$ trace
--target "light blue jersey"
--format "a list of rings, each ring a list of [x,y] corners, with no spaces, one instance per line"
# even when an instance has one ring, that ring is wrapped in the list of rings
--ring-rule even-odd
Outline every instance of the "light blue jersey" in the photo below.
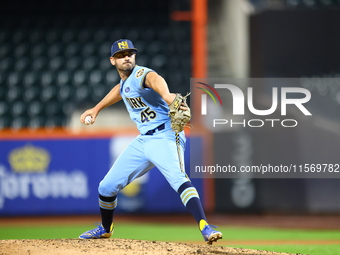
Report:
[[[190,181],[185,172],[184,161],[184,154],[186,139],[183,131],[178,133],[172,132],[170,118],[168,114],[169,109],[167,104],[158,93],[151,89],[143,86],[147,73],[154,71],[150,69],[140,66],[136,66],[133,71],[127,79],[120,82],[121,87],[120,92],[131,118],[136,124],[140,133],[127,147],[117,159],[110,170],[101,182],[98,190],[101,195],[105,197],[110,197],[114,196],[123,188],[135,179],[143,175],[151,169],[156,166],[164,176],[176,192],[183,183]]]
[[[148,73],[154,71],[146,67],[136,65],[131,74],[125,81],[121,80],[120,85],[121,85],[120,92],[130,116],[131,119],[135,122],[140,133],[144,134],[148,131],[156,128],[170,119],[168,115],[169,108],[167,104],[159,94],[150,88],[144,87],[145,78]]]

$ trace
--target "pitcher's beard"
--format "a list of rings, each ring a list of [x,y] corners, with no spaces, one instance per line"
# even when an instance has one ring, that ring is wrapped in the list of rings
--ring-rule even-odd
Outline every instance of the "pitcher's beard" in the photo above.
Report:
[[[118,68],[119,71],[128,72],[130,72],[134,69],[135,65],[131,63],[127,64],[128,63],[125,63],[120,66]]]

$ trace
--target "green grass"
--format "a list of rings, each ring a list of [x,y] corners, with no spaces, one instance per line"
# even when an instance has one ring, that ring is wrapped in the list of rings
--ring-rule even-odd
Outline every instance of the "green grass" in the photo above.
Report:
[[[49,239],[70,238],[74,238],[78,237],[80,233],[84,232],[84,229],[86,229],[86,226],[31,226],[33,227],[27,226],[22,227],[0,227],[0,239]]]
[[[232,245],[233,241],[251,241],[300,240],[304,241],[315,240],[340,240],[340,231],[298,230],[263,228],[219,227],[219,230],[223,232],[224,237],[223,242],[230,241],[230,246],[237,247],[284,252],[317,255],[331,255],[340,254],[340,245],[260,245]],[[121,223],[116,223],[114,237],[121,238],[162,241],[191,241],[204,243],[196,225],[179,225],[157,224],[143,224]],[[69,226],[65,225],[53,226],[55,225],[37,226],[9,227],[0,227],[0,239],[40,239],[77,238],[81,233],[95,227],[89,223],[88,225],[75,225]]]
[[[265,228],[240,228],[242,227],[234,228],[229,227],[227,228],[220,228],[232,233],[232,236],[229,236],[228,239],[231,240],[340,240],[340,231],[326,230],[297,230],[287,229]],[[244,237],[246,232],[246,239]]]

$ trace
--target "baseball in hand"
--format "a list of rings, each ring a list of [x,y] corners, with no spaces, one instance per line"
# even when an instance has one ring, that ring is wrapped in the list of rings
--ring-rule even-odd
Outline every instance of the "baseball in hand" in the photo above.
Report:
[[[92,124],[92,117],[88,115],[88,116],[85,117],[85,124],[87,125]]]

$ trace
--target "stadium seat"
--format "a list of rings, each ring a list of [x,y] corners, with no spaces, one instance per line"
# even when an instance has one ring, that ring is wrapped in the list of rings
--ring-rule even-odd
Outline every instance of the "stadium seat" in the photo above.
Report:
[[[40,128],[45,126],[45,118],[40,116],[36,116],[34,117],[29,119],[28,122],[28,127],[31,129],[35,129]]]
[[[133,28],[129,30],[128,31],[126,35],[126,38],[128,38],[132,41],[138,41],[140,39],[139,36],[140,38],[139,33],[140,29],[136,28]]]
[[[88,43],[85,44],[82,48],[81,53],[83,57],[87,57],[92,55],[96,53],[98,46],[97,44],[88,42]]]
[[[71,84],[71,77],[72,75],[70,71],[62,70],[61,71],[57,73],[56,84],[60,87]]]
[[[51,59],[50,58],[49,66],[50,70],[55,71],[57,71],[63,68],[64,68],[65,64],[65,60],[64,57],[58,56],[55,57]]]
[[[63,117],[47,117],[46,119],[45,126],[46,128],[51,129],[55,128],[56,127],[66,127],[67,123],[67,118]]]
[[[25,88],[28,88],[34,86],[38,86],[38,76],[36,72],[30,71],[28,72],[26,72],[23,76],[23,78],[22,83]]]
[[[74,56],[79,54],[77,53],[80,51],[81,45],[77,44],[79,43],[73,42],[71,43],[66,46],[65,47],[64,51],[65,57],[69,58]]]
[[[11,44],[9,43],[2,42],[2,44],[0,41],[0,58],[4,58],[8,56],[9,56],[13,49],[12,48]]]
[[[7,102],[11,102],[18,101],[22,99],[23,92],[22,88],[21,88],[18,86],[11,86],[13,87],[9,87],[7,91],[6,100]]]
[[[7,89],[3,86],[1,86],[0,89],[0,102],[4,103],[5,104],[6,104],[5,99],[6,101],[6,94],[7,90],[6,92]]]
[[[5,57],[0,59],[0,68],[2,71],[3,72],[11,71],[13,69],[14,61],[12,57]]]
[[[64,119],[66,115],[66,117],[68,116],[70,112],[72,112],[76,109],[76,105],[72,102],[70,101],[67,101],[63,102],[61,107],[62,109],[62,114],[60,114],[64,116]]]
[[[73,92],[73,88],[70,86],[66,86],[59,88],[57,92],[57,98],[62,104],[62,102],[66,102],[70,100],[72,98]]]
[[[17,117],[13,118],[11,123],[10,124],[10,128],[14,130],[18,130],[24,128],[24,127],[28,127],[28,121],[29,121],[27,117],[23,116],[19,117]]]
[[[156,69],[154,70],[162,69],[166,64],[166,59],[164,55],[159,54],[155,56],[152,59],[151,64],[152,68]]]
[[[106,84],[117,84],[120,80],[120,78],[116,71],[112,68],[112,69],[107,71],[106,74]]]
[[[47,55],[50,59],[60,55],[62,55],[62,54],[64,50],[63,45],[60,43],[53,43],[51,44],[50,44],[47,51]]]
[[[23,57],[19,58],[16,58],[16,61],[14,63],[14,71],[20,72],[27,71],[30,67],[30,59],[27,57]]]
[[[107,57],[103,57],[100,61],[99,66],[101,70],[106,71],[112,68],[114,68],[111,63],[108,56]]]
[[[63,116],[62,104],[57,100],[55,99],[48,102],[45,107],[46,116]]]
[[[12,42],[14,45],[18,45],[22,42],[24,42],[26,38],[25,38],[27,35],[24,30],[17,30],[13,32],[12,37]]]
[[[141,33],[140,38],[142,41],[148,43],[148,42],[152,42],[156,41],[156,36],[158,32],[162,30],[160,27],[158,31],[157,28],[153,27],[151,29],[151,27],[146,29],[142,32],[144,33]]]
[[[107,60],[110,56],[110,49],[112,45],[113,42],[111,42],[108,40],[109,41],[102,42],[99,47],[98,54],[101,58],[107,58]]]
[[[107,92],[105,86],[99,86],[101,85],[95,87],[97,88],[94,90],[93,91],[90,95],[92,102],[96,102],[98,103],[105,95],[108,91]]]
[[[5,118],[3,117],[9,114],[9,105],[8,103],[4,101],[0,101],[0,119]]]
[[[98,61],[99,62],[97,57],[93,56],[89,56],[84,58],[82,66],[84,70],[90,71],[98,67],[99,65]]]
[[[91,93],[90,92],[90,87],[88,86],[80,86],[76,88],[74,96],[74,99],[78,106],[80,106],[84,105],[84,104]]]
[[[27,108],[28,116],[31,118],[38,116],[43,116],[44,114],[44,105],[41,101],[37,100],[28,104],[28,110]]]
[[[40,96],[40,89],[36,86],[32,86],[27,88],[26,88],[23,95],[23,102],[28,103],[32,102],[33,101],[38,100]]]
[[[110,48],[114,41],[123,38],[129,38],[134,42],[139,51],[137,57],[137,64],[153,68],[167,79],[169,86],[180,86],[190,75],[190,46],[190,27],[188,23],[183,23],[179,25],[169,24],[167,13],[167,7],[158,2],[148,0],[144,2],[135,2],[133,8],[126,2],[121,2],[122,8],[131,9],[131,18],[126,19],[122,16],[113,17],[109,15],[99,15],[95,14],[81,16],[39,14],[33,15],[4,15],[0,27],[0,127],[8,127],[19,128],[25,126],[35,128],[45,125],[51,127],[60,125],[65,126],[72,111],[78,107],[82,107],[86,104],[97,103],[120,81],[120,77],[110,62]],[[136,20],[133,13],[135,8],[139,11],[143,10],[144,15]],[[98,2],[90,2],[93,10],[102,8]],[[151,3],[157,14],[150,15],[149,7]],[[105,4],[105,9],[117,6],[111,2]],[[66,8],[70,4],[64,4],[57,8]],[[41,11],[51,4],[39,7]],[[56,115],[49,119],[47,115]],[[13,10],[21,6],[13,6]],[[83,6],[84,10],[91,7]]]
[[[48,58],[45,56],[40,56],[42,57],[33,58],[31,61],[31,70],[36,72],[41,71],[46,68],[46,67],[48,64]]]
[[[74,72],[74,74],[72,82],[75,86],[78,86],[86,83],[87,81],[88,76],[86,72],[83,70],[78,70]]]
[[[89,82],[95,84],[99,84],[104,82],[104,76],[102,71],[97,69],[98,70],[92,70],[90,73],[89,78]]]
[[[140,54],[142,55],[137,55],[136,59],[136,63],[141,66],[149,66],[149,58],[144,55]]]
[[[162,48],[162,44],[158,41],[153,41],[149,43],[147,49],[147,54],[149,54],[151,56],[155,54],[157,54],[161,52]]]
[[[15,47],[14,53],[14,57],[17,59],[20,59],[24,57],[27,57],[29,55],[30,51],[30,47],[28,43],[24,42],[19,44]]]
[[[6,115],[8,116],[1,116],[0,121],[0,130],[5,128],[9,128],[11,126],[12,120],[10,115]]]
[[[44,71],[46,72],[42,72],[41,75],[40,81],[42,86],[49,86],[55,84],[56,79],[56,75],[55,72],[49,71]]]
[[[40,97],[41,102],[46,103],[47,103],[52,99],[56,98],[56,86],[54,85],[50,85],[52,86],[43,86],[45,87],[41,88]]]
[[[97,30],[94,34],[94,41],[98,43],[101,43],[107,41],[108,35],[109,35],[108,32],[103,29],[101,29]]]
[[[82,59],[78,56],[74,56],[70,58],[65,57],[67,58],[66,64],[66,68],[69,70],[76,71],[74,70],[79,70],[81,67],[82,63]]]

